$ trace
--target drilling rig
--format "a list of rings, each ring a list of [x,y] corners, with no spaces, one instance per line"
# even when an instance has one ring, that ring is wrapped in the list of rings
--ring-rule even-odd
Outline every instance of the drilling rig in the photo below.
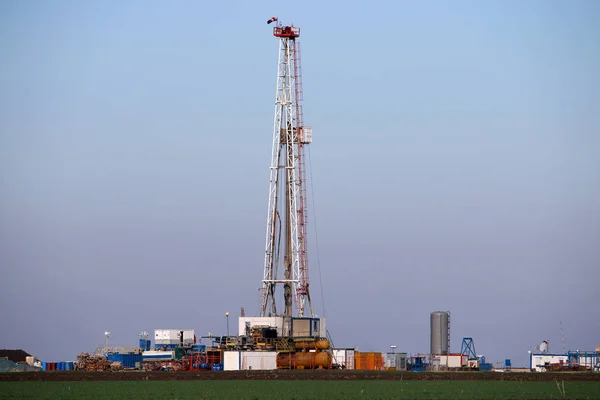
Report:
[[[270,180],[263,281],[262,286],[261,316],[293,316],[293,304],[295,300],[298,317],[304,317],[307,312],[310,317],[314,317],[309,288],[308,275],[306,231],[306,189],[304,147],[312,142],[312,128],[304,125],[302,107],[302,79],[299,37],[301,28],[293,26],[282,26],[274,16],[267,23],[276,23],[272,34],[279,39],[278,70],[273,130],[272,155],[270,167]],[[278,313],[275,292],[278,285],[283,285],[283,311]],[[279,265],[283,267],[283,276],[280,276]]]
[[[310,295],[308,273],[306,224],[306,194],[305,147],[312,142],[312,127],[304,125],[302,107],[302,77],[299,39],[301,29],[293,25],[283,25],[273,16],[267,23],[275,23],[273,34],[279,41],[277,79],[272,142],[272,149],[263,277],[262,281],[260,317],[239,316],[239,337],[227,341],[228,348],[241,350],[240,357],[250,357],[250,353],[260,351],[265,358],[270,351],[275,355],[277,368],[331,368],[332,356],[324,318],[317,317],[314,313]]]

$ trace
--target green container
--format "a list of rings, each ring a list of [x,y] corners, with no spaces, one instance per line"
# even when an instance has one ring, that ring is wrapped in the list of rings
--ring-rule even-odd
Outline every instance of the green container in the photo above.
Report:
[[[181,360],[183,356],[184,356],[186,352],[184,348],[180,347],[176,347],[178,348],[175,348],[175,359],[177,360]]]

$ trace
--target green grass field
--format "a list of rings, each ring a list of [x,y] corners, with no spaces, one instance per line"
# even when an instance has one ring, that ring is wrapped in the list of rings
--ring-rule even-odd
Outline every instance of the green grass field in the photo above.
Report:
[[[263,399],[267,400],[344,399],[384,400],[395,399],[600,399],[600,382],[586,382],[568,381],[564,382],[565,396],[558,390],[556,382],[475,381],[297,381],[281,381],[202,380],[200,381],[117,381],[95,382],[0,382],[0,399],[108,399],[157,400],[169,399],[188,400],[195,399],[218,400],[233,399],[246,400]]]

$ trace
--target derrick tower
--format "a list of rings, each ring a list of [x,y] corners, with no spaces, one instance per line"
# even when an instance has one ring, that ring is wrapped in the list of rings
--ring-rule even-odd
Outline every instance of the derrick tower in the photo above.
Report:
[[[312,128],[304,126],[302,108],[302,80],[299,37],[301,30],[293,25],[284,27],[274,16],[266,23],[276,23],[273,29],[273,35],[279,39],[278,66],[273,131],[272,154],[270,169],[270,181],[266,236],[266,245],[262,286],[261,316],[293,316],[295,302],[298,317],[314,316],[309,292],[306,233],[306,188],[304,154],[304,147],[312,142]],[[283,286],[283,309],[277,309],[275,293],[277,286]]]

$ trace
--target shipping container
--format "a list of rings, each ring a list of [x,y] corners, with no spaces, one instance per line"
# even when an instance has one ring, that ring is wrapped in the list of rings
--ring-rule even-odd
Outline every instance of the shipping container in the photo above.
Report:
[[[224,358],[223,365],[225,371],[236,371],[240,370],[241,356],[239,351],[224,351]]]
[[[347,369],[355,369],[355,349],[332,349],[333,358],[332,362],[340,368]]]
[[[169,345],[169,344],[189,346],[193,345],[195,342],[195,335],[193,329],[155,329],[155,333],[154,340],[155,346],[160,345]]]
[[[277,353],[268,351],[244,351],[240,353],[240,370],[273,370],[277,369]]]
[[[143,354],[139,353],[129,353],[127,354],[108,354],[107,360],[113,362],[120,362],[123,367],[128,368],[136,368],[136,363],[143,362],[144,358]]]
[[[382,353],[378,352],[355,352],[355,370],[383,370],[384,360]]]
[[[320,322],[320,318],[292,318],[291,322],[292,336],[295,337],[312,337],[321,338]]]
[[[535,354],[531,353],[530,356],[530,367],[531,371],[542,372],[546,372],[546,366],[553,364],[567,364],[568,360],[568,354],[551,354],[547,353],[541,354]],[[481,369],[481,362],[480,364],[480,371]]]
[[[432,360],[439,360],[438,362],[441,369],[449,369],[447,368],[456,369],[468,366],[468,356],[461,354],[450,354],[446,355],[444,354],[440,355],[432,355]]]
[[[394,370],[403,371],[407,369],[407,353],[399,353],[395,352],[393,353],[387,353],[385,359],[385,363],[384,367],[388,370]]]

